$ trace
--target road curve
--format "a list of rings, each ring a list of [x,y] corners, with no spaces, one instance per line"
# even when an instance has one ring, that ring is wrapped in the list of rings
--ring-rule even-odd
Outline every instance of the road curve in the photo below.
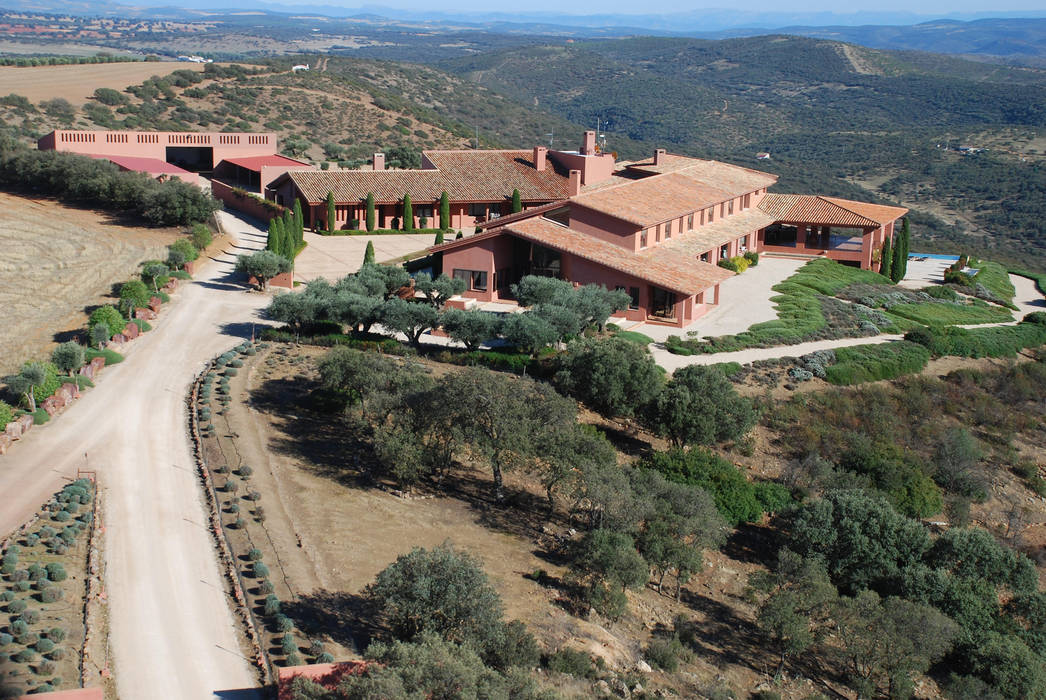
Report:
[[[255,674],[237,644],[238,631],[225,594],[206,519],[202,495],[194,473],[186,427],[185,397],[191,380],[208,359],[247,337],[266,296],[247,292],[231,273],[235,254],[264,247],[264,232],[224,212],[223,220],[231,234],[226,253],[201,266],[193,283],[183,284],[150,331],[129,345],[124,362],[104,370],[97,385],[46,428],[33,430],[0,459],[0,493],[8,494],[0,518],[0,532],[7,532],[26,520],[51,494],[83,468],[96,470],[103,495],[107,576],[113,671],[121,699],[158,698],[198,700],[257,685]]]

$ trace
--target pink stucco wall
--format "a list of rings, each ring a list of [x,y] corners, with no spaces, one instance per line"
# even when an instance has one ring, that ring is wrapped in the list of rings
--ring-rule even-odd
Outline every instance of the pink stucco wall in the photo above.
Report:
[[[211,147],[213,151],[213,164],[217,165],[222,160],[228,158],[274,154],[278,152],[278,139],[275,133],[170,132],[142,131],[106,131],[58,130],[38,140],[40,150],[54,150],[86,154],[118,155],[167,159],[167,147]]]

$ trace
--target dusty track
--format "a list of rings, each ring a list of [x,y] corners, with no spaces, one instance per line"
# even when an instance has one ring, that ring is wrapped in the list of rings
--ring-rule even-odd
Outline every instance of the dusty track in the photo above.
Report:
[[[185,395],[192,377],[210,357],[240,341],[268,297],[244,292],[243,284],[232,284],[232,254],[265,245],[263,233],[224,213],[224,220],[239,232],[230,253],[203,267],[196,282],[182,286],[151,332],[132,343],[124,362],[107,369],[96,386],[51,425],[33,431],[0,460],[0,493],[11,495],[0,514],[0,533],[13,528],[81,467],[97,468],[107,505],[105,540],[114,670],[120,697],[201,700],[221,691],[253,687],[256,678],[240,651],[238,632],[230,611],[208,531],[202,498],[193,470],[186,430]]]

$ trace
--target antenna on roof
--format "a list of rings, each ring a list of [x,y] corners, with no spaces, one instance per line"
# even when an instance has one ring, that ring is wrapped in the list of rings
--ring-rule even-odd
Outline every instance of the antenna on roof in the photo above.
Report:
[[[551,151],[553,147],[554,135],[554,128],[550,133],[546,134],[546,136],[549,140],[549,148]]]

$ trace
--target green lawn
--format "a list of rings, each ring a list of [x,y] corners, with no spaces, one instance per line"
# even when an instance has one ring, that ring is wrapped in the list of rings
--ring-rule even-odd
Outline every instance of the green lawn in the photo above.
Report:
[[[634,331],[619,331],[614,334],[614,336],[634,342],[643,345],[648,345],[654,342],[654,339],[647,335]]]
[[[1016,291],[1009,279],[1008,271],[1005,267],[998,263],[986,261],[974,261],[969,262],[970,267],[979,268],[978,272],[973,278],[973,283],[982,285],[999,298],[1008,303],[1012,302]]]

